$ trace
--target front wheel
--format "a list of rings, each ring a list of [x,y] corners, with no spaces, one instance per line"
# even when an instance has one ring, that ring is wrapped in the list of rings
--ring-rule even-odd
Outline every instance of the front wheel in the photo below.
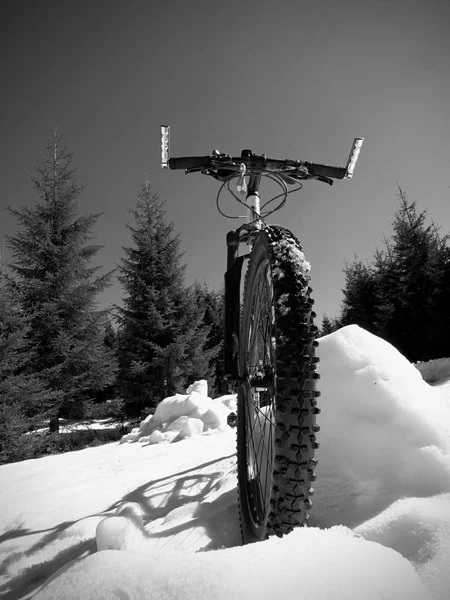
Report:
[[[315,385],[317,379],[315,351],[317,329],[314,325],[309,283],[309,268],[298,240],[286,229],[272,225],[260,232],[251,254],[245,285],[239,345],[239,368],[240,382],[238,390],[237,434],[238,489],[243,543],[265,540],[271,534],[282,535],[306,523],[314,475],[317,425],[316,418],[318,412]]]

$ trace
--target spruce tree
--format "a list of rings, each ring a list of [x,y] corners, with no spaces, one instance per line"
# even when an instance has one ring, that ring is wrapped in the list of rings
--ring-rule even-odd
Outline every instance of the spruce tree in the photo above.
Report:
[[[207,379],[210,395],[218,391],[218,380],[222,361],[223,347],[223,325],[222,294],[211,291],[204,285],[197,283],[187,290],[186,301],[185,327],[183,336],[191,342],[186,347],[186,358],[183,365],[185,378],[190,382],[200,379]]]
[[[393,235],[384,262],[384,274],[380,297],[380,306],[389,305],[389,318],[385,321],[383,329],[384,335],[406,356],[414,361],[438,357],[437,348],[442,346],[442,327],[448,320],[442,306],[443,297],[450,301],[448,293],[448,278],[449,250],[446,243],[448,236],[441,237],[434,223],[426,224],[427,211],[417,212],[417,202],[409,203],[405,192],[399,188],[398,197],[401,205],[393,220]]]
[[[23,438],[25,433],[40,423],[41,419],[47,417],[56,396],[46,387],[45,374],[33,373],[35,354],[28,338],[30,331],[30,316],[25,314],[21,306],[19,292],[14,282],[2,273],[0,277],[0,464],[32,457],[32,437]]]
[[[217,395],[228,392],[228,385],[224,379],[225,372],[224,363],[224,288],[218,291],[210,290],[206,286],[203,288],[204,294],[204,298],[206,306],[203,320],[209,331],[206,342],[205,349],[212,351],[208,362],[211,370],[209,382],[210,395]]]
[[[450,345],[448,333],[450,326],[450,315],[448,308],[450,301],[450,250],[448,246],[449,235],[442,236],[434,223],[426,225],[427,211],[417,212],[417,202],[410,203],[405,192],[400,187],[398,194],[400,205],[393,219],[393,233],[390,239],[385,241],[385,248],[375,254],[373,264],[365,265],[358,259],[345,268],[346,284],[341,317],[343,324],[356,323],[390,342],[411,361],[426,360],[450,355]]]
[[[324,313],[321,326],[318,337],[322,337],[330,334],[338,330],[342,325],[339,320],[340,319],[334,318],[332,319],[325,314]]]
[[[8,209],[19,221],[19,233],[8,238],[12,254],[11,268],[15,273],[20,290],[22,309],[31,317],[28,337],[35,351],[34,374],[44,373],[46,383],[56,396],[53,409],[53,418],[82,415],[83,400],[90,397],[93,390],[99,390],[111,384],[117,371],[114,354],[103,345],[105,310],[98,310],[95,297],[110,284],[111,273],[96,277],[99,268],[88,265],[101,246],[90,244],[91,232],[100,215],[96,213],[78,217],[78,199],[83,188],[75,179],[75,171],[71,166],[73,154],[60,145],[60,136],[55,133],[46,146],[48,154],[40,161],[32,180],[39,198],[32,206],[26,206],[19,210]]]
[[[349,324],[355,323],[368,330],[374,333],[374,327],[376,308],[374,301],[374,295],[377,288],[377,275],[373,268],[369,265],[364,263],[359,259],[356,256],[352,264],[346,264],[344,271],[345,275],[345,289],[342,290],[344,295],[340,319],[341,324],[345,326]]]
[[[201,372],[208,361],[208,356],[201,356],[209,332],[203,322],[204,306],[195,287],[187,290],[184,283],[185,266],[181,264],[180,237],[175,233],[173,223],[168,223],[163,200],[152,190],[150,180],[145,180],[139,189],[136,207],[130,211],[136,224],[128,227],[134,245],[124,248],[125,257],[121,259],[119,279],[126,293],[122,307],[117,307],[119,324],[118,351],[120,370],[118,380],[118,388],[126,403],[128,414],[138,414],[144,409],[154,407],[162,398],[182,391],[193,378],[206,376]]]

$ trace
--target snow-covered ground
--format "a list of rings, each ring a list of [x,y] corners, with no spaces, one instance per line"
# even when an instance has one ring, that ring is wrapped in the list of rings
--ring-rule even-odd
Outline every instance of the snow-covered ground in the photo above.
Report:
[[[110,430],[118,426],[120,424],[109,417],[104,419],[97,419],[84,422],[75,422],[63,419],[59,419],[59,429],[58,433],[63,434],[68,434],[77,431],[93,431]],[[36,429],[31,432],[28,432],[27,435],[39,433],[44,433],[48,432],[48,425],[45,427]]]
[[[316,489],[309,528],[297,529],[289,535],[244,547],[240,546],[235,467],[235,431],[224,425],[233,398],[209,401],[200,387],[162,404],[155,415],[122,442],[0,467],[0,597],[11,600],[35,596],[37,600],[64,599],[195,599],[304,598],[320,600],[424,599],[449,600],[450,592],[450,384],[429,387],[416,369],[388,343],[353,325],[321,339],[321,411]]]

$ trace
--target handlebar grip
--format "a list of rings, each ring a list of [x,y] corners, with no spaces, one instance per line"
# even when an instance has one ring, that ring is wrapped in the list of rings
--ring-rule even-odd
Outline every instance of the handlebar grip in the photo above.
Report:
[[[168,161],[168,165],[170,169],[175,170],[179,170],[192,169],[198,167],[206,167],[210,166],[211,160],[211,156],[201,156],[197,157],[188,157],[170,158]]]
[[[319,164],[315,163],[306,162],[304,163],[308,170],[312,175],[326,177],[336,179],[344,179],[346,175],[346,168],[328,166],[328,165]]]

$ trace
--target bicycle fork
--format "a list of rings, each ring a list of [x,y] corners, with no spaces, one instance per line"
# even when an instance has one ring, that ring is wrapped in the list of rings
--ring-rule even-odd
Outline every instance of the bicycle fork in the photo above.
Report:
[[[228,392],[234,392],[234,388],[239,376],[238,354],[240,321],[240,287],[242,268],[245,256],[238,256],[240,241],[240,228],[228,233],[226,237],[227,247],[227,269],[225,273],[225,308],[224,331],[224,378],[228,383],[229,388]]]
[[[250,174],[248,186],[245,181],[245,167],[241,164],[241,173],[237,187],[239,192],[246,195],[247,213],[246,218],[247,222],[235,230],[229,231],[226,237],[227,249],[227,269],[225,275],[225,310],[224,343],[224,378],[228,383],[230,392],[234,392],[236,384],[240,379],[238,357],[240,326],[240,290],[243,261],[250,257],[251,251],[252,234],[260,230],[263,224],[260,218],[260,201],[258,191],[261,179],[261,175]],[[245,242],[249,243],[249,253],[239,256],[239,245]]]

